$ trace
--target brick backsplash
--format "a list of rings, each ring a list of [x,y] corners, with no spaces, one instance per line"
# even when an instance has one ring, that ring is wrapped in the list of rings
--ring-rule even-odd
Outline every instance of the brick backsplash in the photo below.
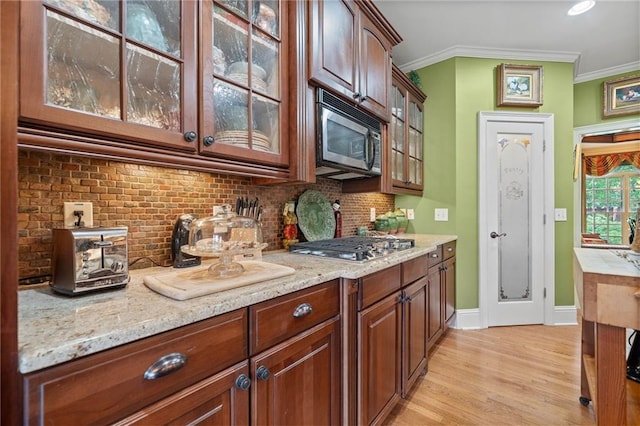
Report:
[[[282,249],[282,211],[286,200],[294,200],[306,190],[314,189],[323,193],[330,202],[340,198],[343,221],[343,236],[354,235],[357,226],[364,225],[373,226],[369,222],[369,207],[375,207],[380,214],[394,207],[394,196],[378,193],[342,194],[340,181],[319,178],[315,184],[254,186],[250,178],[134,164],[29,150],[20,150],[18,162],[19,169],[18,226],[19,273],[21,278],[51,274],[52,241],[51,229],[63,226],[63,207],[65,201],[93,202],[94,226],[128,226],[129,262],[144,256],[161,265],[171,265],[171,252],[170,243],[173,226],[178,216],[183,213],[190,213],[198,217],[211,216],[213,205],[234,204],[237,197],[258,198],[264,207],[262,221],[264,241],[269,244],[266,250]],[[143,259],[133,264],[132,269],[148,267],[154,265],[151,260]]]

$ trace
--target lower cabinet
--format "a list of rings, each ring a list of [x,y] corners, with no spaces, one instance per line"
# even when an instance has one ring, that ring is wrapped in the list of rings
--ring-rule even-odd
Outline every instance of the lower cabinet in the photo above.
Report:
[[[434,346],[437,341],[442,337],[444,331],[442,301],[442,276],[441,264],[430,267],[427,278],[428,284],[428,302],[429,306],[428,311],[428,345],[429,349]]]
[[[359,373],[360,373],[361,404],[358,424],[377,424],[381,422],[396,404],[401,394],[401,325],[402,313],[400,301],[402,292],[398,291],[390,295],[359,313],[360,345]]]
[[[23,423],[28,424],[69,425],[113,423],[133,415],[159,401],[167,402],[165,412],[172,411],[172,417],[191,416],[190,408],[185,405],[176,403],[179,393],[185,391],[202,395],[199,389],[210,381],[217,382],[217,374],[248,358],[248,318],[246,308],[232,312],[56,366],[24,376],[25,417]],[[228,377],[229,385],[243,373]],[[211,402],[205,402],[203,411],[211,407]],[[233,390],[234,397],[242,393]],[[240,402],[247,400],[241,397]]]
[[[427,256],[420,257],[352,281],[344,286],[348,308],[343,318],[348,337],[345,346],[355,348],[347,353],[347,369],[344,379],[349,383],[354,379],[358,386],[347,386],[345,417],[343,423],[369,425],[382,423],[401,397],[406,396],[417,379],[426,372],[428,355],[427,350]]]
[[[186,425],[249,425],[249,408],[248,375],[248,364],[246,360],[238,364],[156,403],[114,424],[118,425],[161,425],[165,424]]]
[[[25,424],[71,425],[80,424],[222,424],[226,425],[339,424],[341,409],[341,381],[340,298],[338,279],[329,282],[102,352],[24,376]]]
[[[425,276],[407,286],[404,290],[403,317],[403,328],[402,332],[403,340],[402,398],[406,397],[409,391],[418,378],[426,373],[428,353],[427,342],[425,338],[427,334],[428,314],[428,282]]]
[[[338,279],[330,282],[255,305],[250,308],[251,328],[251,351],[250,368],[252,380],[251,391],[251,425],[327,425],[340,423],[341,382],[340,299]],[[277,344],[264,350],[260,350],[273,342]]]

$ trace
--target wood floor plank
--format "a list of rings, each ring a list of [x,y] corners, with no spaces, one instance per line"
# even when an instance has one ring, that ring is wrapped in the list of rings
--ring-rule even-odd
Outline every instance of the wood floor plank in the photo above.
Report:
[[[579,403],[580,389],[580,326],[537,326],[495,327],[479,330],[450,330],[430,354],[427,375],[419,380],[405,400],[401,400],[384,423],[388,426],[455,425],[595,425],[595,418],[592,406],[584,407]],[[640,425],[640,384],[628,380],[628,425]]]

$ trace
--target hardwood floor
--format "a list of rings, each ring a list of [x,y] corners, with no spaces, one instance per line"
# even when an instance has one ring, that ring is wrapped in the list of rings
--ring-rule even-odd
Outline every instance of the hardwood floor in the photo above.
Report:
[[[497,327],[479,330],[450,330],[430,354],[428,374],[419,380],[406,400],[401,400],[387,419],[385,425],[408,426],[450,424],[479,425],[595,425],[595,419],[592,406],[584,407],[578,401],[580,394],[580,326],[537,326]],[[640,425],[640,384],[628,380],[628,425]]]

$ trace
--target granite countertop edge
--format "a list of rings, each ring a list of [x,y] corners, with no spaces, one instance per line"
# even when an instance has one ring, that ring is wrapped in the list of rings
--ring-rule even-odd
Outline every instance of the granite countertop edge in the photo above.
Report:
[[[263,261],[289,266],[296,270],[294,275],[267,281],[182,301],[175,300],[159,294],[146,287],[143,281],[144,276],[159,273],[168,269],[157,267],[130,271],[130,281],[125,289],[101,292],[75,297],[70,297],[56,294],[47,286],[18,291],[18,326],[19,372],[29,373],[151,336],[267,300],[339,278],[355,279],[412,259],[433,251],[440,245],[457,239],[456,235],[404,234],[404,238],[415,238],[415,248],[398,252],[367,262],[361,263],[276,251],[263,253]]]

